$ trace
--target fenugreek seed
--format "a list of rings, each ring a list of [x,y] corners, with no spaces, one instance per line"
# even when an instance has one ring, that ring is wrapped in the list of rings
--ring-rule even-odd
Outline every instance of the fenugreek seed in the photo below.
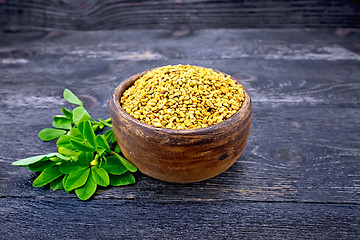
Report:
[[[180,111],[179,114],[182,118],[186,116],[185,115],[184,113]]]
[[[191,125],[190,121],[189,120],[185,120],[184,123],[186,127],[187,125],[187,127]]]
[[[239,110],[244,100],[244,92],[241,85],[232,80],[230,76],[221,74],[209,69],[194,66],[184,65],[168,66],[158,68],[148,72],[141,77],[130,87],[124,92],[120,100],[121,105],[125,111],[135,118],[148,124],[152,124],[156,127],[162,127],[176,129],[186,129],[204,127],[221,122],[229,118]]]
[[[156,127],[162,127],[162,124],[158,122],[152,122],[152,124]]]

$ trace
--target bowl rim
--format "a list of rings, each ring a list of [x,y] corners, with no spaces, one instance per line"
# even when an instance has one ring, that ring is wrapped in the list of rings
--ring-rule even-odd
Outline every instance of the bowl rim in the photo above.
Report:
[[[148,72],[157,68],[153,68],[134,75],[126,79],[119,84],[115,89],[112,95],[111,99],[115,112],[119,113],[123,117],[127,120],[132,122],[144,128],[150,129],[156,132],[163,133],[181,135],[191,135],[204,134],[210,132],[219,130],[227,127],[242,119],[245,114],[246,116],[246,111],[243,107],[249,105],[250,111],[252,111],[252,103],[251,98],[249,94],[243,85],[236,79],[231,76],[231,79],[235,80],[239,84],[243,86],[245,100],[239,110],[229,118],[219,123],[210,126],[192,129],[173,129],[160,127],[156,127],[152,125],[143,122],[133,117],[124,110],[121,106],[120,102],[120,98],[125,91],[134,84],[135,81]],[[226,76],[230,75],[214,69],[213,70]]]

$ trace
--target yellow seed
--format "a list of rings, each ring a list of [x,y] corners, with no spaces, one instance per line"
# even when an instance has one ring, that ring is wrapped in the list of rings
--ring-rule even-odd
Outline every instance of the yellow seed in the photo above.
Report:
[[[179,114],[182,118],[185,117],[185,114],[181,111],[180,110]]]
[[[191,125],[190,121],[189,120],[185,120],[184,123],[186,127],[187,125],[187,127]]]
[[[151,124],[156,127],[162,127],[176,129],[187,129],[205,127],[218,123],[230,117],[238,111],[244,101],[244,92],[242,86],[235,81],[228,75],[224,75],[210,69],[187,65],[181,65],[173,66],[169,65],[163,67],[157,68],[148,72],[141,77],[130,87],[124,92],[120,100],[121,105],[125,111],[135,118],[148,124]]]
[[[134,113],[133,117],[137,119],[141,118],[140,117],[140,114],[136,113]]]
[[[153,122],[152,124],[156,127],[162,127],[162,124],[159,122]]]

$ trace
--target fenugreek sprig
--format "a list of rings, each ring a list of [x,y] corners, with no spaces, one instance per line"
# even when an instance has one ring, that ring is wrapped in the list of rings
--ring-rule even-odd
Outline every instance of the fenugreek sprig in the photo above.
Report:
[[[75,191],[76,195],[82,200],[87,200],[95,193],[98,185],[105,187],[110,185],[115,186],[127,185],[135,183],[135,179],[131,173],[138,169],[123,157],[115,139],[111,123],[111,119],[94,121],[84,107],[80,99],[69,90],[65,88],[63,96],[70,103],[77,105],[77,107],[71,111],[63,107],[62,110],[63,115],[58,115],[53,117],[52,128],[46,128],[40,131],[38,135],[44,141],[57,140],[56,144],[58,148],[58,152],[26,158],[12,163],[14,166],[28,167],[29,170],[42,173],[33,181],[33,187],[40,187],[49,184],[51,189],[56,190],[63,189],[68,193]],[[96,133],[105,127],[111,128],[102,135]]]

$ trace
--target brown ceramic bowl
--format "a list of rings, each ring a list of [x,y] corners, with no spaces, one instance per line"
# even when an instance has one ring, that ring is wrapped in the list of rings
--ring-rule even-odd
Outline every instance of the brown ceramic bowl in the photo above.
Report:
[[[120,105],[119,101],[123,92],[135,82],[138,78],[147,72],[139,73],[124,81],[115,89],[110,102],[110,111],[114,133],[118,144],[124,156],[138,168],[143,173],[154,178],[169,182],[184,183],[195,182],[205,180],[215,176],[223,172],[227,169],[235,162],[242,152],[247,142],[250,131],[252,119],[252,103],[248,93],[244,88],[245,94],[245,100],[238,112],[228,119],[218,124],[203,128],[184,130],[178,130],[162,128],[157,128],[153,126],[142,122],[129,115]]]

